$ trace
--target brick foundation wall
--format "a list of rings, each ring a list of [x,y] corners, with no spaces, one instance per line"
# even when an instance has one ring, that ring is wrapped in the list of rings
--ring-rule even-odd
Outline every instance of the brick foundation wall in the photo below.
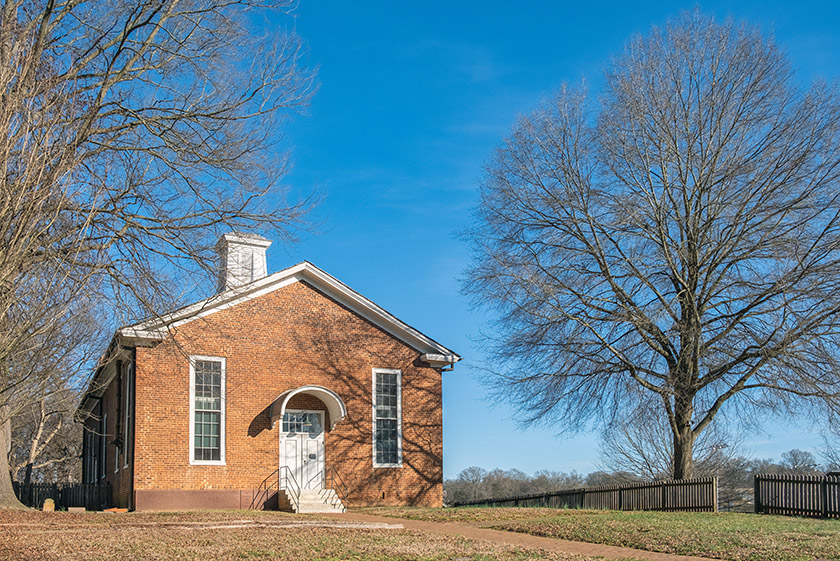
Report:
[[[221,489],[214,490],[140,490],[136,492],[136,510],[173,511],[188,509],[232,509],[278,510],[278,497],[276,491],[266,494],[256,489],[243,490]]]
[[[269,406],[282,392],[306,385],[321,385],[338,394],[347,406],[347,417],[325,433],[326,466],[334,466],[351,491],[348,505],[380,504],[442,506],[442,436],[441,375],[438,370],[419,364],[417,352],[306,284],[299,282],[178,327],[174,335],[154,348],[136,348],[136,447],[134,485],[138,499],[148,491],[241,491],[254,489],[279,466],[279,427],[270,427]],[[189,465],[189,358],[191,354],[226,358],[226,465]],[[374,368],[400,369],[402,373],[403,466],[398,468],[373,468],[372,372]],[[289,403],[289,409],[327,410],[323,403],[310,396],[298,395]]]

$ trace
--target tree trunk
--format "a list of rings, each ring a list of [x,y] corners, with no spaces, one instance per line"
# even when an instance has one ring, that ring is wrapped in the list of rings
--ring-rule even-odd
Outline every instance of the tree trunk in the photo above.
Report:
[[[678,433],[674,434],[673,441],[673,477],[677,480],[692,478],[694,470],[693,453],[693,449],[695,438],[690,425],[686,427],[682,427]]]
[[[18,501],[13,489],[10,468],[8,458],[11,447],[11,420],[5,417],[5,406],[0,406],[0,509],[27,509],[24,505]]]
[[[26,466],[25,472],[24,483],[25,486],[29,486],[31,483],[33,467],[33,463],[30,461]]]

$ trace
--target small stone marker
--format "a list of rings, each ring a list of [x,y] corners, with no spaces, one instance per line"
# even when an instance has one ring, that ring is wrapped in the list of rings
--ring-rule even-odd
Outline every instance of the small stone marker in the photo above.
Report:
[[[55,511],[55,504],[53,499],[49,498],[44,501],[43,507],[43,511],[46,512],[51,512]]]
[[[68,507],[68,512],[71,513],[82,513],[86,512],[86,508],[84,507]]]

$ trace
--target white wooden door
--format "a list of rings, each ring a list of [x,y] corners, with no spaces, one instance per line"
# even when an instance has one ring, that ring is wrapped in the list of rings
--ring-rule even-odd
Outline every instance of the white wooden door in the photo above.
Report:
[[[281,466],[288,466],[296,482],[301,489],[322,489],[325,471],[324,452],[323,411],[286,411],[283,420],[280,449],[280,460]]]

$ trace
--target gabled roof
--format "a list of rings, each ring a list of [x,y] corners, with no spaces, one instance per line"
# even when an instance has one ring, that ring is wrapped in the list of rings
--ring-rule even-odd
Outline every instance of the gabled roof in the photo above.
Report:
[[[309,262],[305,261],[298,264],[240,287],[224,291],[204,300],[167,314],[119,329],[117,333],[122,343],[130,346],[146,344],[164,339],[172,329],[295,283],[304,281],[422,354],[421,359],[432,366],[443,367],[461,360],[460,356],[397,318],[334,277]]]

